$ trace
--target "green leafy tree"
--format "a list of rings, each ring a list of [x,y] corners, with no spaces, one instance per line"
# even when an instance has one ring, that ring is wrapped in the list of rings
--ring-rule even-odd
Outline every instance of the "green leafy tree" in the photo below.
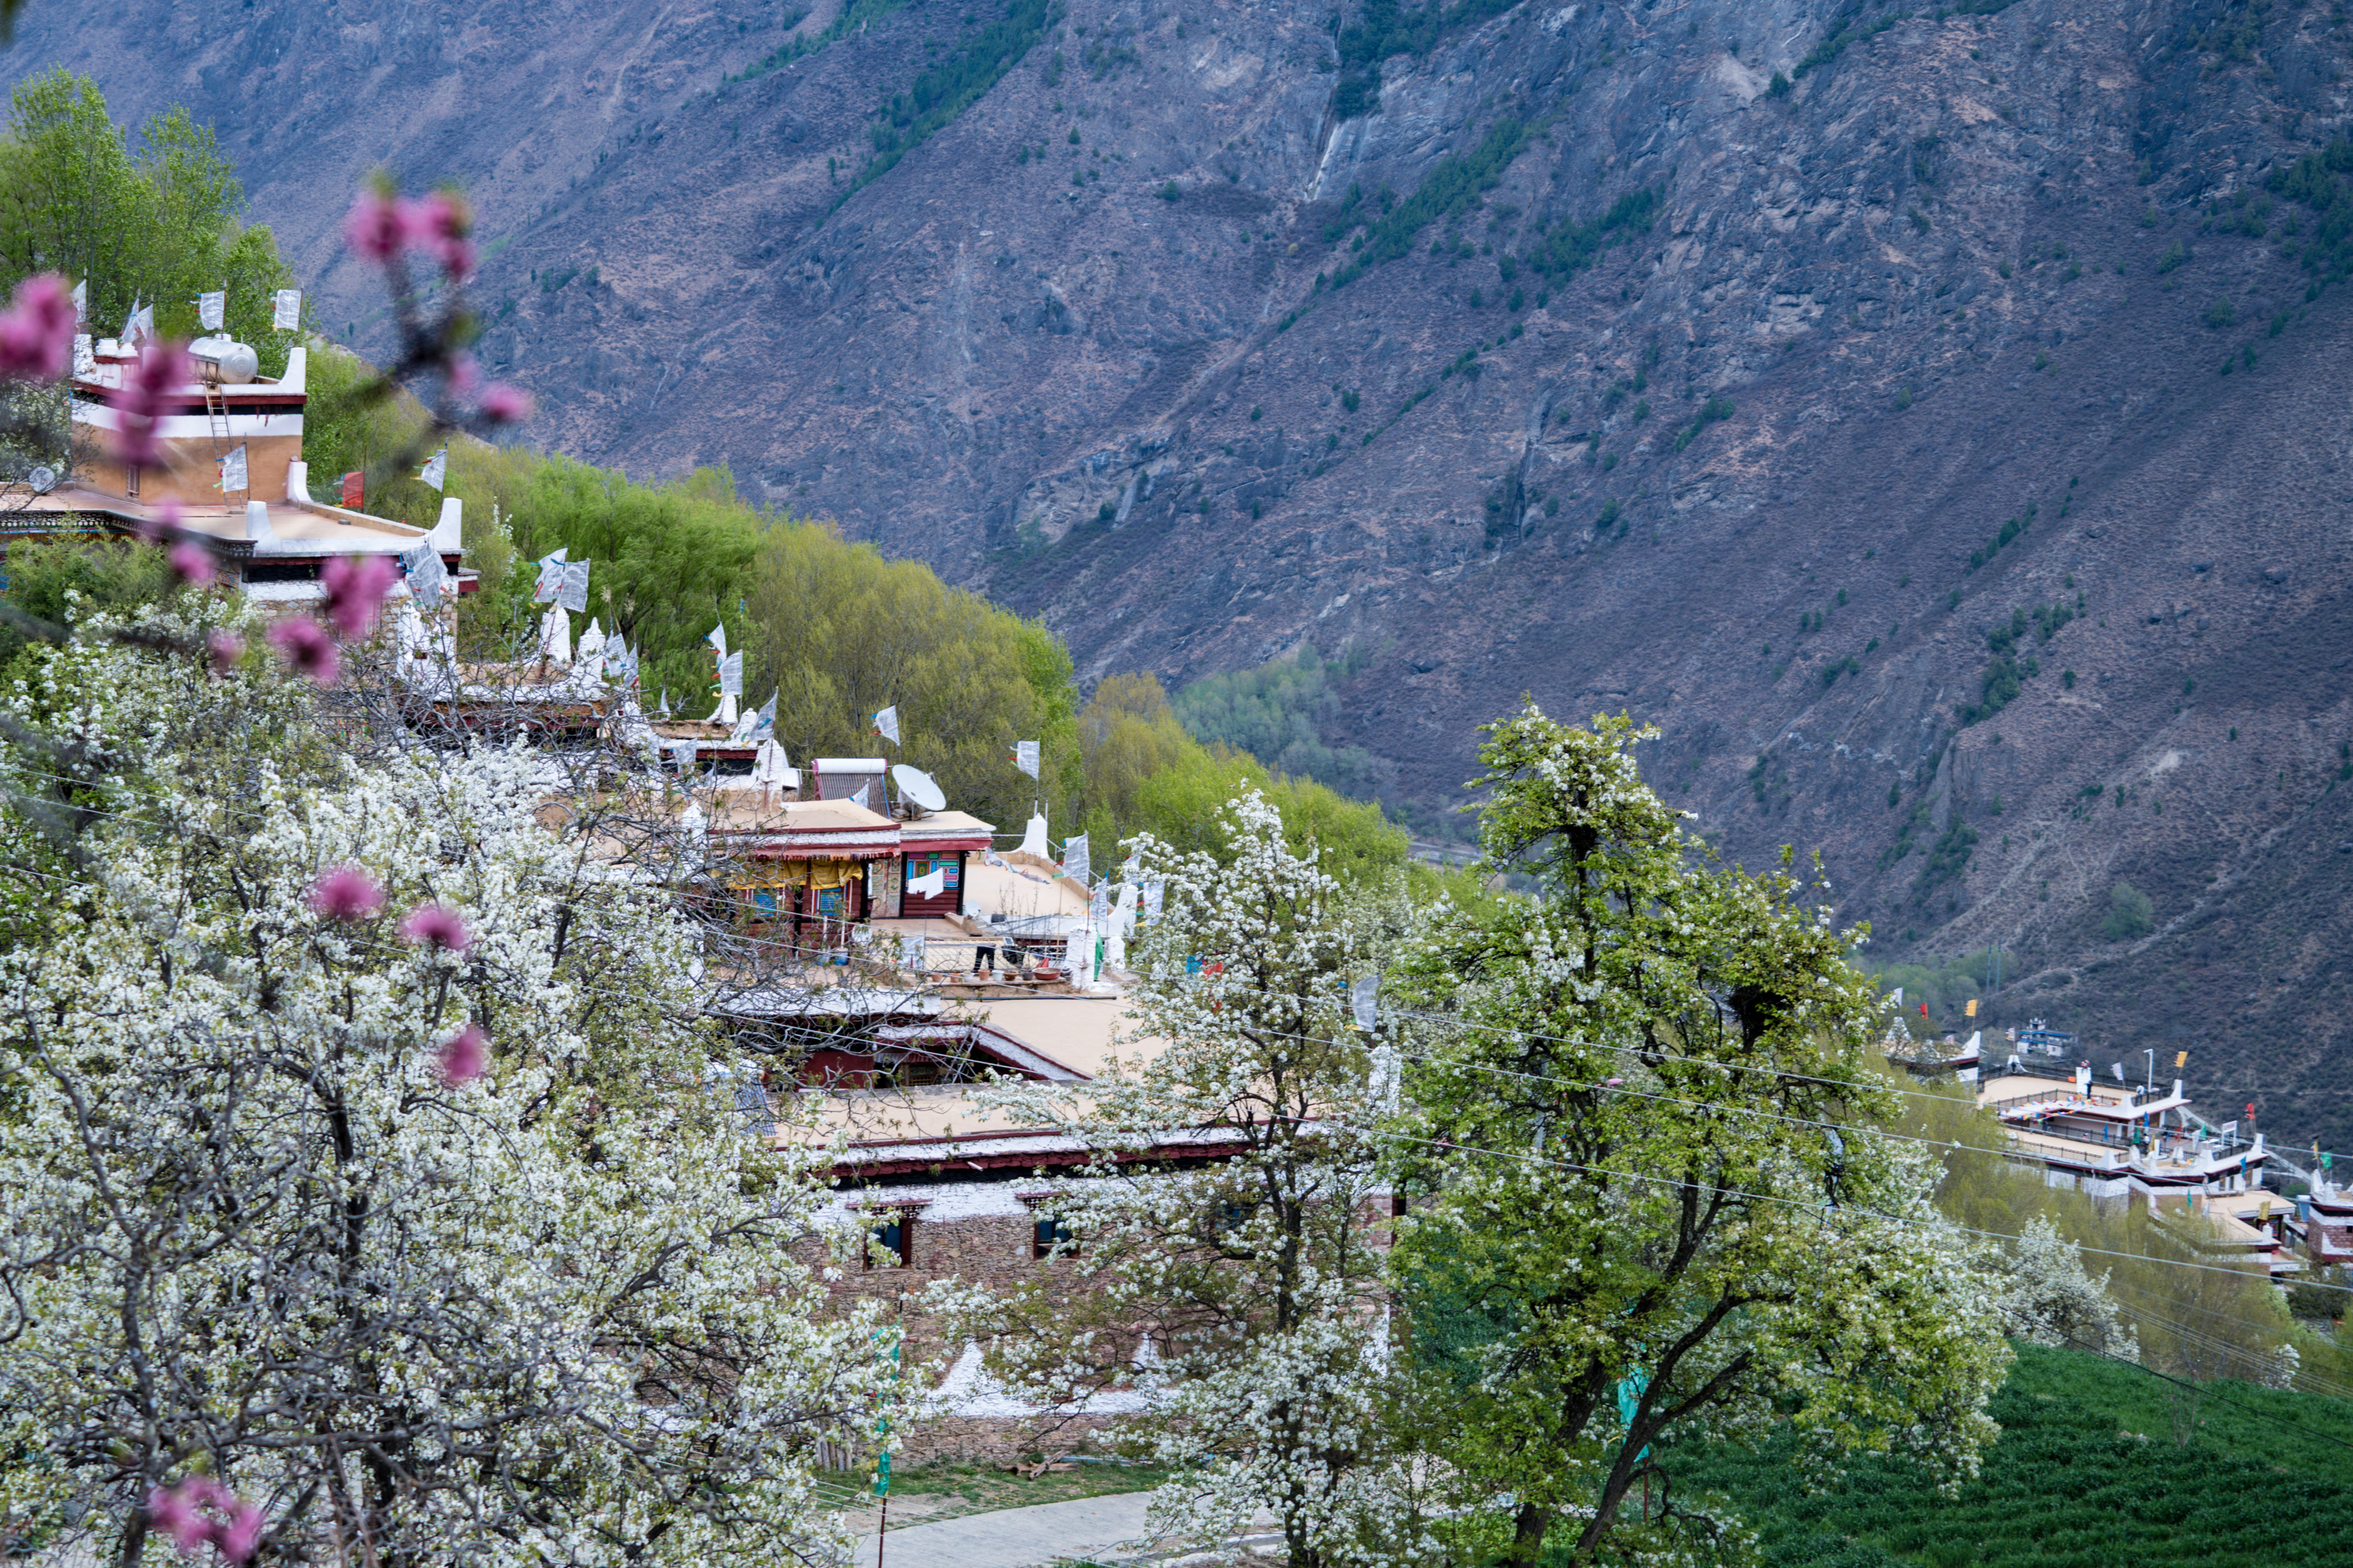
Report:
[[[1362,668],[1361,658],[1345,655],[1326,660],[1311,646],[1304,645],[1292,656],[1278,658],[1255,669],[1208,677],[1186,686],[1172,700],[1176,716],[1188,733],[1206,745],[1222,744],[1248,752],[1284,773],[1313,778],[1338,791],[1367,799],[1379,795],[1383,780],[1377,763],[1362,747],[1332,747],[1323,740],[1322,725],[1336,718],[1342,702],[1335,684]]]
[[[665,686],[691,710],[715,689],[705,638],[714,625],[726,625],[731,647],[743,647],[752,620],[743,606],[747,577],[761,543],[759,513],[735,498],[732,479],[718,470],[699,470],[672,484],[653,488],[559,456],[533,465],[526,480],[512,492],[513,542],[522,557],[537,558],[565,547],[570,559],[592,562],[587,604],[607,632],[619,632],[642,654],[644,694],[656,700]]]
[[[757,702],[773,688],[779,695],[776,729],[796,756],[887,754],[931,772],[954,805],[1016,831],[1042,795],[1051,820],[1069,823],[1066,789],[1077,749],[1068,655],[1050,633],[972,594],[950,588],[920,562],[889,562],[870,545],[847,543],[830,528],[797,520],[768,522],[756,540],[741,608],[721,605],[745,622],[741,643],[751,650],[745,698]],[[1014,765],[1014,745],[1024,739],[1041,742],[1041,779],[1035,784]],[[903,743],[890,747],[873,731],[874,712],[896,706]],[[706,673],[696,690],[711,689]]]
[[[1651,1445],[1671,1434],[1752,1435],[1785,1419],[1826,1451],[1895,1447],[1950,1478],[1969,1475],[1995,1432],[1983,1409],[2009,1362],[1989,1286],[1963,1239],[1930,1205],[1936,1167],[1925,1152],[1873,1131],[1895,1111],[1894,1097],[1864,1067],[1875,998],[1843,956],[1862,933],[1837,929],[1786,870],[1757,877],[1709,862],[1638,774],[1630,747],[1657,732],[1602,716],[1589,729],[1561,726],[1531,704],[1493,727],[1483,752],[1483,838],[1490,866],[1534,879],[1538,895],[1444,924],[1399,977],[1425,1007],[1461,1021],[1408,1077],[1428,1199],[1402,1232],[1397,1258],[1422,1386],[1410,1405],[1429,1449],[1460,1477],[1466,1509],[1513,1498],[1506,1538],[1488,1543],[1518,1565],[1538,1562],[1556,1521],[1575,1520],[1574,1559],[1599,1554]]]
[[[1105,677],[1078,721],[1085,778],[1083,827],[1096,842],[1110,843],[1145,831],[1181,849],[1223,855],[1227,838],[1217,824],[1227,803],[1253,789],[1276,805],[1293,850],[1317,845],[1328,869],[1346,881],[1360,882],[1396,871],[1405,864],[1409,842],[1404,830],[1386,821],[1377,804],[1346,797],[1310,779],[1287,776],[1244,752],[1221,744],[1200,745],[1187,731],[1155,677],[1147,674]]]
[[[2109,908],[2102,922],[2103,934],[2112,942],[2132,941],[2147,934],[2154,927],[2154,908],[2148,897],[2128,882],[2120,880],[2112,886]]]
[[[0,142],[0,285],[12,286],[37,271],[56,270],[87,284],[89,320],[100,335],[114,332],[138,300],[155,306],[157,326],[166,336],[190,337],[198,331],[195,296],[225,289],[225,330],[259,352],[265,374],[280,372],[296,335],[271,329],[272,293],[295,282],[266,226],[245,225],[243,189],[210,130],[176,107],[142,126],[135,144],[112,120],[101,93],[91,79],[58,68],[20,81],[12,93],[6,135]]]
[[[54,626],[64,626],[88,613],[129,610],[164,600],[176,585],[161,550],[150,545],[111,540],[19,541],[7,551],[5,589],[0,592],[0,670],[10,670],[32,641],[18,616],[26,616]]]

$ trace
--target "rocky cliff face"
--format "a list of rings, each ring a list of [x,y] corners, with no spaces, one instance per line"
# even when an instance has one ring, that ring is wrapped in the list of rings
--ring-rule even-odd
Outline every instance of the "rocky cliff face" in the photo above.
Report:
[[[485,216],[486,358],[543,396],[544,441],[642,474],[725,462],[742,484],[1051,620],[1091,673],[1148,668],[1176,682],[1313,642],[1365,650],[1335,742],[1369,748],[1419,810],[1446,805],[1472,770],[1472,724],[1531,693],[1558,713],[1626,708],[1658,725],[1649,772],[1734,858],[1820,847],[1842,915],[1873,920],[1881,954],[2006,945],[2017,974],[1995,1017],[2086,1025],[2097,1059],[2189,1048],[2192,1093],[2289,1134],[2353,1142],[2345,1039],[2353,855],[2353,321],[2340,283],[2329,143],[2347,121],[2348,24],[2323,4],[2024,0],[1925,14],[1826,0],[1340,6],[1200,0],[822,0],[807,12],[716,0],[662,7],[153,3],[89,8],[34,0],[8,65],[90,69],[131,113],[184,100],[210,114],[332,321],[372,344],[370,281],[336,256],[334,228],[355,177],[374,164],[465,181]],[[2147,931],[2111,941],[2102,924],[2119,880],[2152,900]]]

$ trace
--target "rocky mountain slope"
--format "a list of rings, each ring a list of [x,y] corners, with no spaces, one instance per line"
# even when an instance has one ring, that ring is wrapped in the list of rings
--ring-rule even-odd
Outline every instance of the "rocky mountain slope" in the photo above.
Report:
[[[2348,28],[2341,8],[2292,0],[1989,0],[1933,11],[1843,0],[1239,4],[1229,0],[688,0],[656,7],[126,0],[105,11],[32,0],[7,68],[88,69],[131,115],[182,100],[210,115],[331,322],[376,343],[370,280],[337,255],[335,227],[355,178],[375,164],[465,183],[485,219],[486,359],[543,396],[542,440],[643,474],[724,462],[742,484],[1050,620],[1090,673],[1146,668],[1177,682],[1298,647],[1357,649],[1333,742],[1369,749],[1427,832],[1472,772],[1472,724],[1531,693],[1560,713],[1626,707],[1660,726],[1646,765],[1726,854],[1757,865],[1785,842],[1820,850],[1842,915],[1873,921],[1879,957],[2005,945],[2013,978],[1993,1016],[2084,1025],[2096,1062],[2186,1048],[2200,1103],[2295,1137],[2353,1143],[2346,1038],[2353,851],[2353,340],[2345,268]],[[2110,919],[2119,881],[2148,899],[2147,926]]]

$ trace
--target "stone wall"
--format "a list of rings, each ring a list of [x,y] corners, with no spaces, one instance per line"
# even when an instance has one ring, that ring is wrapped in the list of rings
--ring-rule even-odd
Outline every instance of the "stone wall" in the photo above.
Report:
[[[1083,1257],[1035,1258],[1035,1226],[1060,1184],[1027,1173],[1017,1179],[940,1183],[846,1193],[835,1199],[829,1215],[839,1226],[855,1226],[860,1214],[878,1223],[893,1213],[913,1215],[910,1261],[904,1266],[847,1264],[830,1288],[837,1301],[871,1300],[896,1304],[905,1365],[938,1391],[944,1406],[910,1431],[896,1462],[903,1467],[937,1461],[1004,1463],[1045,1453],[1085,1450],[1094,1435],[1114,1425],[1120,1413],[1087,1414],[1024,1408],[983,1383],[967,1346],[950,1343],[938,1319],[919,1304],[927,1289],[947,1279],[999,1289],[1045,1278],[1059,1291],[1084,1290],[1088,1277]],[[1377,1246],[1390,1241],[1386,1198],[1375,1200],[1380,1212],[1367,1215]],[[825,1242],[810,1235],[795,1248],[806,1262],[820,1263]]]

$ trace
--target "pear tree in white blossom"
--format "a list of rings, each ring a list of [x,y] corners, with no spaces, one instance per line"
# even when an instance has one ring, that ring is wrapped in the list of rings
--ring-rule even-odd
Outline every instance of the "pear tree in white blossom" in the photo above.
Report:
[[[1081,1138],[1100,1158],[1054,1202],[1076,1248],[1054,1268],[1083,1271],[1083,1284],[964,1299],[969,1325],[993,1340],[992,1371],[1040,1403],[1083,1412],[1085,1396],[1140,1388],[1145,1408],[1123,1419],[1126,1438],[1179,1473],[1152,1500],[1156,1527],[1184,1539],[1226,1540],[1262,1511],[1275,1517],[1292,1568],[1411,1561],[1430,1547],[1409,1458],[1388,1446],[1382,1400],[1393,1355],[1380,1250],[1389,1224],[1378,1130],[1386,1085],[1395,1085],[1395,1035],[1367,1036],[1353,1025],[1347,988],[1377,967],[1374,933],[1349,919],[1338,884],[1314,858],[1287,848],[1279,815],[1254,792],[1227,807],[1228,855],[1178,854],[1148,837],[1136,841],[1132,876],[1165,881],[1165,910],[1141,947],[1130,1017],[1134,1034],[1166,1042],[1148,1061],[1115,1067],[1072,1099],[1042,1087],[998,1091],[997,1103]]]
[[[183,1551],[237,1561],[564,1565],[839,1561],[843,1544],[814,1483],[818,1440],[872,1429],[896,1396],[867,1320],[823,1310],[821,1282],[786,1249],[810,1226],[819,1166],[770,1152],[708,1083],[712,1047],[688,983],[689,933],[659,889],[543,826],[543,773],[522,750],[348,759],[317,719],[318,688],[259,654],[207,660],[185,652],[251,630],[221,595],[195,595],[37,649],[37,674],[1,699],[8,743],[0,760],[0,1534],[15,1552],[79,1545],[128,1568]]]

